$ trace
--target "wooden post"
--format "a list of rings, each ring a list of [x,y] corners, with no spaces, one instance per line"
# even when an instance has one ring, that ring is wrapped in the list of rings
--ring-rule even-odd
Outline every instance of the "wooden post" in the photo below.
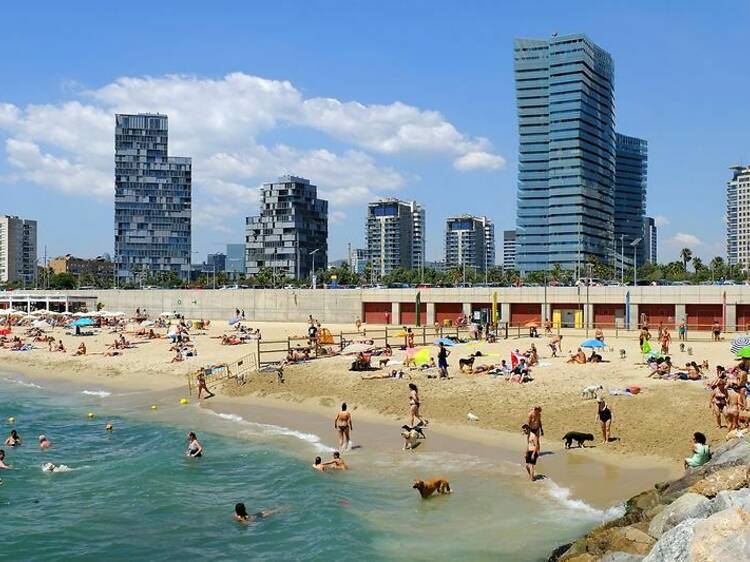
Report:
[[[260,339],[257,339],[256,342],[257,361],[257,365],[259,369],[261,365],[261,353],[260,348],[261,350],[260,343]]]
[[[388,344],[388,328],[386,325],[384,328],[384,346],[387,346]]]
[[[427,342],[426,337],[426,327],[424,326],[422,326],[422,335],[423,345],[426,345]]]

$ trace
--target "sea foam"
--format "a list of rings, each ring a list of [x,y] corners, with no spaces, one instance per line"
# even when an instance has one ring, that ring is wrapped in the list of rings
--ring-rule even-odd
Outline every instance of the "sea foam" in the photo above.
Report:
[[[551,480],[548,479],[544,481],[546,494],[568,510],[578,512],[602,522],[606,522],[625,515],[625,505],[616,505],[604,510],[598,509],[588,504],[582,500],[573,498],[569,489],[559,485]]]
[[[102,397],[103,398],[111,396],[111,392],[104,391],[84,390],[80,393],[86,395]]]
[[[43,387],[39,385],[32,382],[29,382],[16,379],[8,378],[4,377],[3,380],[12,383],[27,387],[40,389]]]

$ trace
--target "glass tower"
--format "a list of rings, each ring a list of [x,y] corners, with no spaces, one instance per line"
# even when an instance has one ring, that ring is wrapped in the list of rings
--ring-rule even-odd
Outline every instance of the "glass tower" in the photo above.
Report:
[[[614,99],[614,71],[612,57],[584,35],[578,34],[544,40],[516,39],[514,46],[514,68],[519,126],[519,166],[517,208],[517,268],[523,272],[550,269],[556,262],[567,269],[575,269],[592,257],[605,263],[612,258],[614,224],[615,128]]]
[[[622,246],[626,258],[632,258],[633,251],[631,243],[641,238],[636,255],[639,267],[647,262],[650,255],[644,234],[644,219],[646,211],[647,173],[647,158],[648,148],[647,141],[616,133],[616,149],[615,200],[615,248],[622,256]]]
[[[189,279],[191,258],[191,158],[168,157],[168,119],[166,115],[150,114],[117,114],[115,132],[115,261],[118,279],[129,282],[170,271],[182,279]]]

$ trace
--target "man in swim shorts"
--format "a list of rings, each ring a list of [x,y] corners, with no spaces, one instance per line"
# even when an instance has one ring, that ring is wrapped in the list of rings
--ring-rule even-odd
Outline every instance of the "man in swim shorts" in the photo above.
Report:
[[[535,481],[536,477],[535,472],[535,468],[539,454],[538,451],[539,444],[537,435],[532,431],[528,424],[524,424],[521,429],[527,438],[527,445],[525,455],[525,467],[531,481]]]

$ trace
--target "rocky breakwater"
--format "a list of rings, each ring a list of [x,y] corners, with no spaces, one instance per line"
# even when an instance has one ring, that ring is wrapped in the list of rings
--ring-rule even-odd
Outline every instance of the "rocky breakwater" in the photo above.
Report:
[[[559,547],[549,558],[549,562],[716,562],[750,560],[750,451],[750,440],[732,440],[717,449],[708,463],[699,468],[690,470],[682,477],[672,482],[657,484],[654,489],[639,494],[627,502],[625,516],[594,529],[584,537],[573,543]]]

